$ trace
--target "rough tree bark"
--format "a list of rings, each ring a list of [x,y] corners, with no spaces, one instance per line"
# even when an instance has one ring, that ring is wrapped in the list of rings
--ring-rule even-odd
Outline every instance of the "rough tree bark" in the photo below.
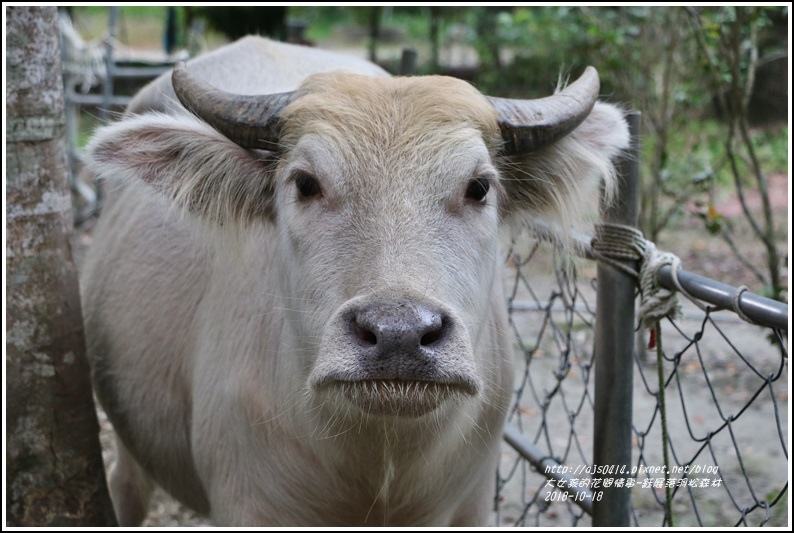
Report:
[[[56,7],[6,7],[6,61],[7,242],[6,249],[7,285],[6,358],[7,462],[6,494],[7,526],[98,526],[116,524],[107,490],[98,438],[98,428],[85,352],[78,284],[69,241],[72,225],[67,176],[63,93]]]

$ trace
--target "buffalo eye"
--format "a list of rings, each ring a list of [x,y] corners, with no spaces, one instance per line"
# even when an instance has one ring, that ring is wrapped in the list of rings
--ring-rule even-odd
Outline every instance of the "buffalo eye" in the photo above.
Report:
[[[316,177],[304,172],[300,172],[293,178],[299,195],[301,199],[308,199],[318,195],[321,193],[321,187]]]
[[[476,202],[483,203],[486,196],[490,188],[490,181],[486,178],[481,177],[470,180],[466,192],[465,197]]]

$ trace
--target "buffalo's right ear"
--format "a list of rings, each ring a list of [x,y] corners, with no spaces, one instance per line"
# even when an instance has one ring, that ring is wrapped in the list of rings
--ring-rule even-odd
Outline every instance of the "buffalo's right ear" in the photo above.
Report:
[[[99,130],[87,147],[88,165],[95,175],[107,180],[129,180],[143,182],[180,209],[209,221],[219,224],[233,223],[246,225],[256,219],[274,219],[274,181],[272,175],[276,160],[266,152],[247,150],[235,144],[205,123],[190,115],[173,116],[161,114],[147,114],[127,119]]]
[[[559,224],[564,228],[579,226],[584,215],[592,204],[598,205],[598,185],[603,184],[604,199],[610,201],[616,182],[616,169],[614,165],[617,156],[629,147],[630,138],[628,126],[623,113],[618,107],[597,101],[585,120],[569,134],[556,142],[531,153],[505,157],[499,161],[505,193],[505,200],[501,206],[503,217],[514,225],[524,219],[532,220],[537,218]]]

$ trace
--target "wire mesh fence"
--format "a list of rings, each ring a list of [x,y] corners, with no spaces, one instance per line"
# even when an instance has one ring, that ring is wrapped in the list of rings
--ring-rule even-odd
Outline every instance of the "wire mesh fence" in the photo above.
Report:
[[[632,465],[621,475],[603,475],[594,468],[609,469],[610,465],[594,465],[594,350],[595,294],[592,264],[580,265],[578,273],[549,243],[536,242],[513,248],[510,254],[511,272],[508,284],[510,319],[518,361],[516,393],[508,418],[508,441],[523,439],[524,448],[506,447],[497,476],[496,525],[543,526],[592,525],[591,510],[608,484],[621,485],[631,492],[630,524],[642,526],[674,525],[679,526],[786,525],[788,518],[786,499],[788,472],[788,392],[786,332],[749,324],[730,312],[708,307],[704,311],[687,302],[683,318],[661,322],[661,337],[652,340],[647,333],[638,330],[633,378]],[[665,397],[660,395],[657,349],[648,349],[650,343],[658,343]],[[662,411],[666,422],[666,440],[663,436]],[[523,454],[532,447],[529,461]]]
[[[543,468],[549,474],[561,472],[561,466],[590,465],[592,454],[593,417],[593,344],[595,315],[593,306],[595,290],[590,286],[580,286],[574,269],[546,243],[535,242],[523,254],[515,248],[510,252],[510,261],[513,265],[512,276],[508,281],[510,321],[518,357],[516,392],[507,423],[526,437],[537,447],[539,459],[552,459]],[[590,518],[580,505],[587,499],[581,496],[579,502],[567,492],[555,489],[558,483],[563,490],[567,484],[537,471],[526,459],[511,449],[502,457],[497,480],[497,525],[537,526],[581,524],[590,526]],[[549,270],[548,259],[550,250],[555,274],[552,278],[536,274]]]
[[[497,473],[495,525],[540,526],[596,525],[677,526],[787,525],[788,475],[788,307],[703,277],[665,267],[654,274],[658,285],[689,295],[680,318],[661,320],[650,334],[635,325],[633,298],[638,291],[629,262],[607,260],[614,270],[586,262],[573,264],[548,241],[543,229],[533,235],[519,236],[509,253],[508,304],[517,360],[516,394],[508,416],[505,438],[508,444]],[[610,225],[629,234],[636,208],[638,116],[632,117],[635,153],[621,161],[623,213],[610,210],[597,235]],[[578,254],[592,258],[601,254],[587,238],[576,237]],[[596,329],[596,296],[601,306]],[[639,247],[653,252],[648,242]]]
[[[638,468],[649,467],[635,478],[638,486],[654,490],[639,490],[634,502],[633,522],[688,526],[786,525],[788,516],[785,499],[788,474],[787,412],[786,407],[788,393],[786,341],[781,330],[768,330],[747,324],[731,316],[723,317],[711,307],[699,317],[693,313],[690,320],[669,321],[662,325],[661,375],[665,392],[664,399],[656,392],[660,390],[656,356],[646,363],[639,359],[637,366],[641,388],[650,400],[647,408],[635,411],[634,424]],[[654,472],[650,467],[661,464],[665,441],[668,448],[670,474],[665,477]],[[666,414],[667,439],[662,438],[661,412]]]

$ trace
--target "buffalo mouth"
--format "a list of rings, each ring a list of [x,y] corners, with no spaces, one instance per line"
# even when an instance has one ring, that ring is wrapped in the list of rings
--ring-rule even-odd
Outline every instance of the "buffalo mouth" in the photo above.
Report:
[[[326,384],[333,388],[349,402],[368,414],[385,416],[415,418],[422,416],[434,410],[443,403],[475,394],[477,389],[464,383],[446,383],[431,381],[392,379],[371,379],[373,380],[337,381]]]

